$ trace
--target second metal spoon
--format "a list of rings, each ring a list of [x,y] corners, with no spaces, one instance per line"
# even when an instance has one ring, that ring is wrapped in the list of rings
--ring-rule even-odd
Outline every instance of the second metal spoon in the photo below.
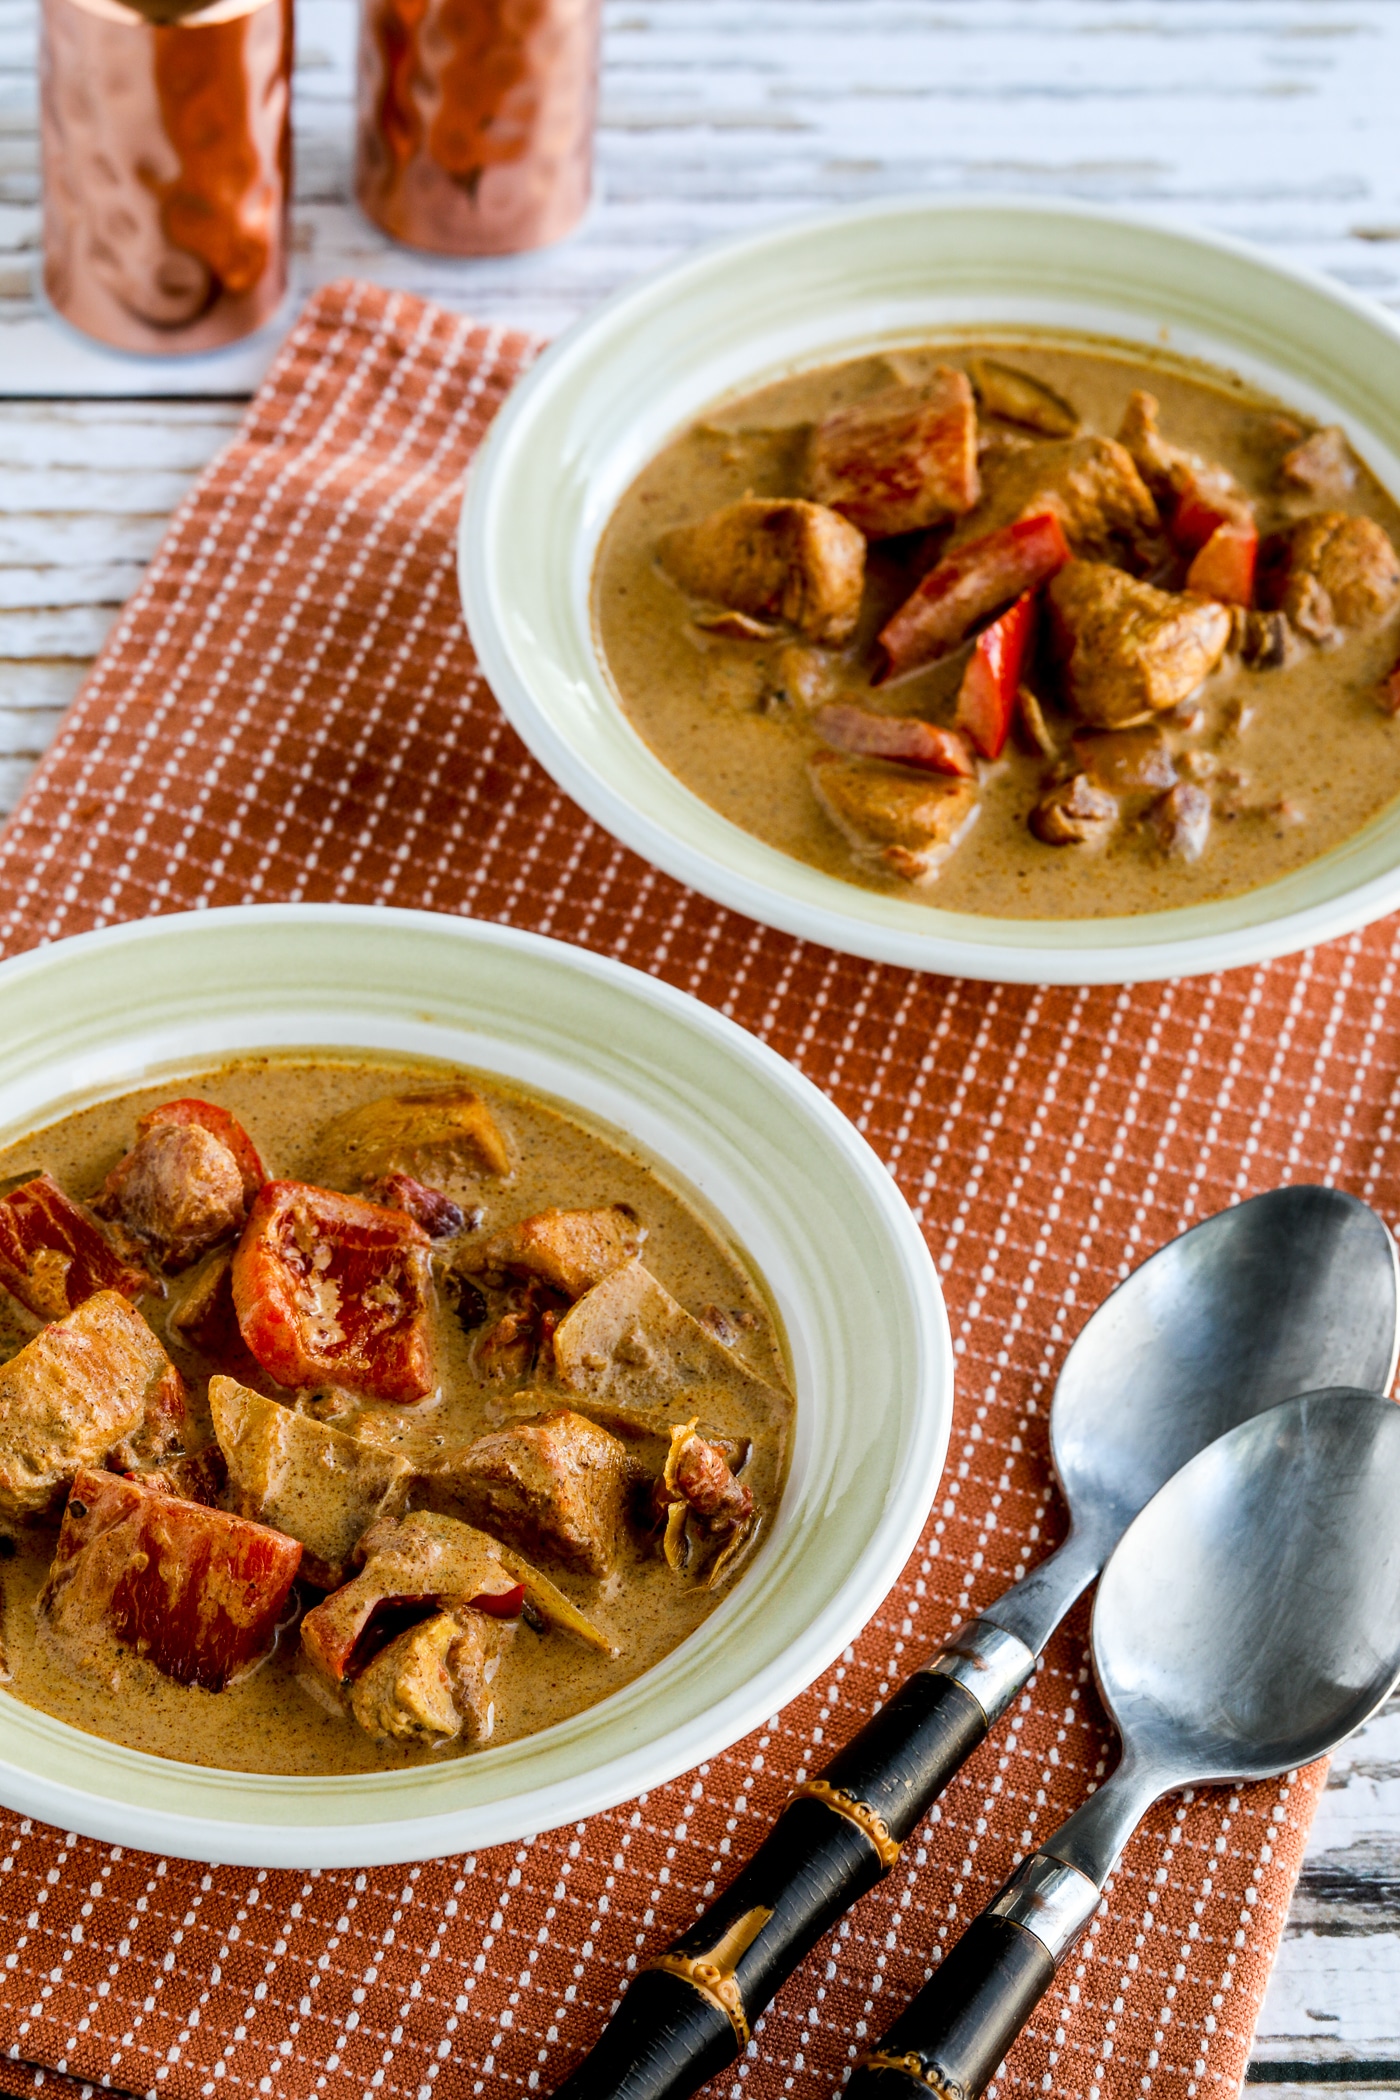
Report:
[[[1012,1876],[850,2078],[847,2100],[926,2100],[929,2093],[976,2100],[1093,1913],[1124,1844],[1153,1801],[1185,1786],[1271,1777],[1325,1754],[1377,1709],[1400,1674],[1400,1407],[1374,1394],[1341,1391],[1296,1397],[1231,1430],[1177,1473],[1128,1528],[1103,1573],[1091,1624],[1095,1675],[1123,1743],[1123,1757],[1107,1781]]]

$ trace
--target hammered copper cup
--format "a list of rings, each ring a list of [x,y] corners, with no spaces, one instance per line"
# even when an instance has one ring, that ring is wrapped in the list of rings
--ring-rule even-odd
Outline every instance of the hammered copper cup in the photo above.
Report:
[[[180,0],[143,0],[142,10],[112,0],[43,0],[42,107],[45,289],[59,314],[95,338],[128,351],[171,353],[212,349],[250,334],[271,316],[285,292],[290,155],[291,0],[220,0],[196,13],[180,12]]]
[[[587,205],[591,190],[600,0],[362,0],[356,186],[360,205],[379,227],[409,245],[451,255],[503,254],[547,245],[572,230]]]

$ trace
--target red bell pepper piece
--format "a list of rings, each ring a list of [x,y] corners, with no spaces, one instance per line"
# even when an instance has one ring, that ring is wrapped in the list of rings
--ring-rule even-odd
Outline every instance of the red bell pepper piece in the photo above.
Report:
[[[923,578],[911,595],[885,625],[878,638],[886,658],[885,678],[896,677],[949,653],[982,620],[1048,580],[1072,558],[1059,516],[1048,510],[1023,518],[955,548]]]
[[[520,1617],[525,1599],[524,1584],[518,1582],[499,1590],[482,1589],[468,1600],[470,1608],[490,1616],[504,1619]]]
[[[1253,604],[1259,541],[1258,529],[1251,517],[1219,524],[1195,555],[1187,572],[1186,589],[1225,603],[1249,607]]]
[[[250,1200],[268,1179],[260,1158],[241,1122],[225,1109],[191,1096],[163,1104],[141,1116],[136,1126],[141,1133],[160,1124],[182,1125],[197,1124],[219,1140],[233,1155],[243,1179],[245,1199]]]
[[[859,755],[877,757],[936,772],[964,777],[974,777],[975,765],[965,740],[956,733],[930,724],[919,717],[884,715],[851,705],[835,704],[819,707],[811,717],[813,726],[829,746]]]
[[[1192,475],[1179,492],[1169,527],[1170,537],[1179,551],[1189,557],[1198,553],[1221,526],[1252,522],[1252,515],[1247,500],[1232,479],[1222,470],[1207,470]]]
[[[1027,592],[980,634],[966,666],[959,692],[955,720],[984,759],[993,760],[999,756],[1008,734],[1037,615],[1036,593]]]
[[[12,1190],[0,1202],[0,1280],[28,1309],[47,1321],[64,1317],[100,1290],[112,1289],[133,1300],[153,1286],[145,1268],[119,1254],[86,1209],[73,1202],[46,1172]]]
[[[220,1691],[269,1650],[302,1556],[301,1543],[265,1526],[150,1488],[115,1474],[82,1468],[73,1481],[41,1610],[59,1644],[90,1654],[92,1641],[106,1634],[180,1683]]]
[[[329,1380],[382,1401],[408,1403],[425,1397],[434,1383],[428,1324],[429,1236],[408,1213],[300,1182],[267,1182],[254,1201],[232,1264],[233,1299],[243,1339],[265,1372],[289,1388]]]

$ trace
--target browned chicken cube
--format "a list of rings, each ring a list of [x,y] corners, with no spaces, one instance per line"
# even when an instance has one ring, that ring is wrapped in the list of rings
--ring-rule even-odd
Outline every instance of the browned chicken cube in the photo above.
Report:
[[[1383,528],[1369,517],[1331,511],[1311,515],[1262,549],[1260,596],[1265,604],[1285,613],[1294,627],[1316,642],[1337,640],[1340,629],[1369,629],[1387,616],[1400,601],[1400,558]]]
[[[1175,502],[1199,476],[1203,463],[1194,455],[1163,438],[1158,427],[1159,403],[1151,393],[1141,389],[1131,392],[1118,432],[1118,440],[1131,456],[1142,480],[1168,514]]]
[[[646,1235],[634,1212],[624,1204],[592,1209],[547,1209],[494,1236],[481,1250],[480,1267],[532,1275],[570,1299],[576,1299],[639,1252]]]
[[[1064,671],[1066,696],[1080,719],[1096,727],[1117,728],[1142,720],[1183,701],[1221,661],[1231,634],[1231,618],[1225,606],[1193,595],[1164,592],[1107,564],[1076,560],[1060,571],[1048,588],[1054,643]]]
[[[976,782],[963,778],[922,773],[892,765],[842,757],[834,752],[819,752],[809,761],[809,775],[819,801],[860,858],[881,871],[912,883],[927,882],[950,852],[977,808]]]
[[[954,539],[980,535],[1021,518],[1049,512],[1058,518],[1074,554],[1092,558],[1109,557],[1122,547],[1133,551],[1160,536],[1158,512],[1130,454],[1121,443],[1097,436],[1083,436],[1065,440],[1034,443],[1001,455],[989,471],[986,496]]]
[[[406,1459],[362,1443],[344,1431],[264,1397],[228,1377],[216,1376],[209,1383],[209,1402],[216,1436],[226,1461],[234,1511],[300,1540],[304,1548],[300,1574],[318,1587],[331,1590],[342,1581],[357,1542],[371,1524],[402,1509],[413,1472]]]
[[[333,1187],[354,1191],[399,1173],[434,1184],[441,1178],[474,1177],[484,1172],[501,1179],[509,1176],[514,1165],[509,1141],[486,1103],[473,1089],[451,1084],[374,1100],[348,1111],[326,1124],[318,1139],[314,1178]]]
[[[1315,496],[1334,499],[1345,496],[1356,484],[1356,464],[1344,432],[1337,426],[1318,429],[1286,453],[1280,463],[1280,477],[1284,483],[1307,490]]]
[[[493,1731],[494,1709],[489,1689],[499,1667],[503,1649],[514,1632],[514,1622],[484,1621],[478,1616],[442,1612],[396,1636],[368,1665],[350,1689],[349,1706],[353,1719],[375,1740],[435,1746],[463,1735],[473,1746],[486,1742]]]
[[[827,414],[813,431],[807,474],[808,493],[815,501],[839,512],[871,539],[927,528],[969,511],[978,500],[977,421],[971,388],[964,373],[938,366],[927,383],[891,387]]]
[[[220,1241],[236,1234],[245,1222],[247,1209],[243,1174],[233,1153],[213,1133],[194,1122],[180,1124],[165,1122],[147,1127],[109,1180],[99,1206],[108,1217],[116,1217],[139,1238],[153,1245],[171,1268],[183,1268]]]
[[[658,551],[662,568],[687,594],[757,616],[777,617],[813,641],[839,643],[851,636],[858,617],[864,580],[865,540],[857,528],[831,508],[803,500],[748,497],[662,535]]]
[[[625,1500],[635,1472],[622,1441],[578,1413],[563,1409],[482,1437],[461,1450],[446,1453],[431,1467],[429,1494],[447,1500],[470,1521],[522,1550],[599,1579],[613,1570],[618,1554]]]
[[[79,1468],[100,1465],[111,1456],[124,1467],[159,1458],[181,1441],[186,1421],[184,1382],[145,1320],[120,1293],[102,1290],[63,1319],[50,1324],[0,1369],[0,1515],[21,1519],[42,1516],[60,1500]]]

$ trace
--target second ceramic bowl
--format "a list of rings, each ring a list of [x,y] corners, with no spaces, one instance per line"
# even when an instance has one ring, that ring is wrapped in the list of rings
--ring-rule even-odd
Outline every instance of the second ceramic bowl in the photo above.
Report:
[[[1279,881],[1223,901],[1157,914],[1075,921],[997,919],[959,914],[847,883],[790,858],[739,829],[695,796],[653,756],[622,712],[593,643],[589,599],[594,550],[625,487],[668,438],[709,405],[804,366],[956,330],[1036,328],[1153,344],[1230,369],[1323,422],[1338,422],[1390,492],[1400,497],[1400,332],[1391,316],[1333,282],[1282,265],[1238,243],[1070,206],[916,200],[866,206],[710,248],[628,290],[578,324],[528,374],[496,421],[471,475],[459,533],[459,574],[468,623],[483,668],[508,716],[555,779],[595,819],[654,863],[718,902],[791,933],[877,960],[975,978],[1060,983],[1129,982],[1248,964],[1342,934],[1400,906],[1400,802],[1330,853]]]
[[[702,1761],[758,1725],[830,1664],[876,1609],[916,1541],[940,1475],[952,1411],[952,1347],[932,1261],[910,1213],[876,1154],[812,1084],[734,1024],[645,975],[533,935],[425,913],[325,906],[219,910],[150,920],[60,943],[0,965],[6,1029],[0,1057],[0,1144],[89,1101],[247,1051],[285,1047],[424,1055],[490,1072],[561,1100],[636,1144],[726,1227],[764,1282],[787,1336],[798,1407],[793,1460],[776,1522],[743,1578],[701,1626],[658,1665],[593,1708],[517,1742],[406,1769],[314,1779],[218,1770],[159,1759],[83,1733],[0,1693],[0,1803],[109,1842],[257,1866],[364,1865],[426,1857],[514,1839],[598,1811]]]

